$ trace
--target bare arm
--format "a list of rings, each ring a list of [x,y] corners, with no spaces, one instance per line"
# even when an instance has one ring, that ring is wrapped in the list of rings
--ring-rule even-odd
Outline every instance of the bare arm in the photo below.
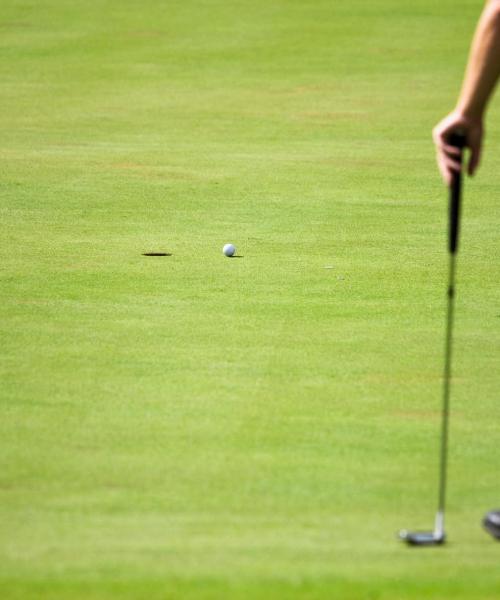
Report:
[[[468,168],[469,175],[473,174],[478,167],[483,139],[483,121],[488,101],[500,76],[500,0],[488,0],[481,16],[474,36],[462,89],[455,110],[442,120],[434,129],[433,136],[436,145],[438,165],[445,182],[450,184],[453,171],[460,170],[460,165],[457,159],[457,150],[447,143],[451,133],[460,129],[465,135],[467,140],[466,144],[471,153]]]

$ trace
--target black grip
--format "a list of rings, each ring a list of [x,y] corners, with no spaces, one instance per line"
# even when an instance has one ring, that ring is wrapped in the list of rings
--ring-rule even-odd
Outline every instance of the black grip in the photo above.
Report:
[[[461,172],[453,172],[450,190],[449,213],[449,253],[456,254],[458,247],[459,230],[461,201],[461,195],[462,179]],[[462,151],[466,144],[466,137],[461,133],[456,132],[451,134],[447,141],[451,145],[455,146],[461,150],[459,159],[461,164],[463,152]]]

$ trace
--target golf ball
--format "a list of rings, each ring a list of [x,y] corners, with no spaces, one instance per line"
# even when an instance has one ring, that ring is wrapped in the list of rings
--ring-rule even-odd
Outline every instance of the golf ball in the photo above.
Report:
[[[228,257],[232,257],[236,253],[236,249],[234,245],[232,244],[225,244],[223,248],[223,254]]]

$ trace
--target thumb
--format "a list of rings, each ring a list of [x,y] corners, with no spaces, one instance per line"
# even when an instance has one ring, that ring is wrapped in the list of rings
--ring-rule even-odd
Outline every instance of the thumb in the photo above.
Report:
[[[469,177],[473,175],[477,169],[479,165],[481,156],[481,144],[480,140],[471,140],[469,145],[470,153],[470,157],[468,163],[468,171]]]

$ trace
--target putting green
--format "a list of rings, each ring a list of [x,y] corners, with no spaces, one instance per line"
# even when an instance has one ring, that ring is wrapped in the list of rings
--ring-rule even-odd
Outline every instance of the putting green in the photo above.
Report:
[[[485,159],[476,180],[467,183],[458,271],[452,412],[448,530],[450,544],[443,548],[411,550],[394,540],[399,527],[431,527],[435,509],[446,284],[446,195],[436,172],[429,130],[454,102],[480,1],[321,0],[120,2],[47,0],[39,3],[3,0],[0,10],[1,242],[0,594],[4,600],[185,599],[497,599],[500,594],[500,547],[478,526],[483,512],[500,505],[498,438],[500,434],[500,307],[499,102],[492,103]],[[220,250],[227,241],[236,244],[240,258],[226,259]],[[147,252],[164,252],[171,256],[142,256]]]

